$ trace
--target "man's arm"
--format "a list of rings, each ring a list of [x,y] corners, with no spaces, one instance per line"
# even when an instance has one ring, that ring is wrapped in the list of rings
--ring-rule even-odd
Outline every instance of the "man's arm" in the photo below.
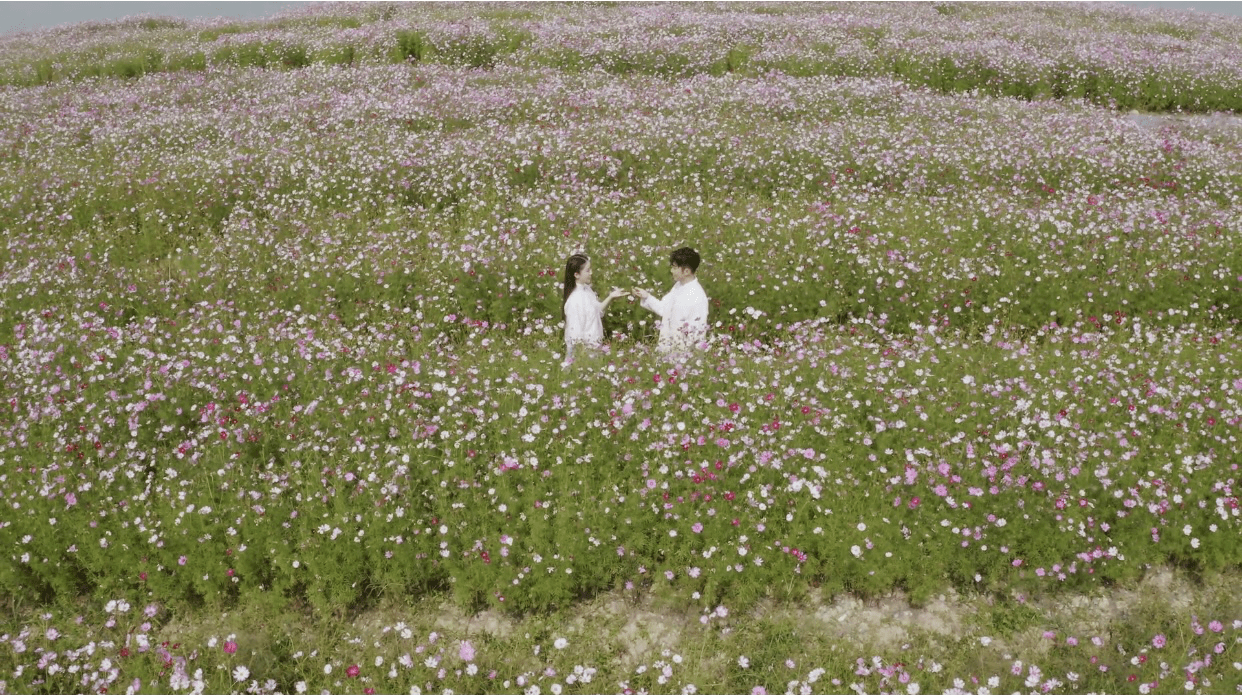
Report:
[[[658,299],[652,294],[648,293],[642,300],[641,305],[646,308],[655,313],[662,318],[667,318],[669,313],[671,301],[671,291],[662,299]]]
[[[701,327],[704,332],[708,324],[709,301],[704,291],[700,290],[695,298],[693,320],[697,322]]]

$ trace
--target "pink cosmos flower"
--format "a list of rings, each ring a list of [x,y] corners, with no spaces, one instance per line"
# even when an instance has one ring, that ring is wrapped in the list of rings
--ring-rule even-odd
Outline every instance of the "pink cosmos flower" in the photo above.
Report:
[[[476,653],[474,648],[470,641],[462,641],[459,646],[459,658],[464,661],[469,662],[475,658]]]

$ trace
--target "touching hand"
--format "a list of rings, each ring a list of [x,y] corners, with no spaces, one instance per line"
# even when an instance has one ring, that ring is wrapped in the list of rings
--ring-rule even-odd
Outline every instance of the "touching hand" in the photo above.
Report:
[[[635,287],[632,292],[635,296],[641,300],[646,299],[650,294],[644,289]]]
[[[609,299],[619,298],[622,297],[627,296],[628,292],[620,288],[614,287],[611,292],[608,296]]]

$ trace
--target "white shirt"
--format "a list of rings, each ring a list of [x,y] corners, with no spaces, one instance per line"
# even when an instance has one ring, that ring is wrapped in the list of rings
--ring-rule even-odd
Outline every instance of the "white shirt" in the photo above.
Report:
[[[588,285],[578,285],[564,304],[565,318],[565,340],[567,348],[567,358],[571,358],[576,345],[600,346],[604,336],[602,324],[603,306],[594,291]]]
[[[657,349],[664,353],[689,351],[706,338],[708,310],[708,299],[698,280],[694,278],[683,284],[678,282],[662,299],[657,299],[652,295],[648,295],[640,304],[661,317],[660,334]]]

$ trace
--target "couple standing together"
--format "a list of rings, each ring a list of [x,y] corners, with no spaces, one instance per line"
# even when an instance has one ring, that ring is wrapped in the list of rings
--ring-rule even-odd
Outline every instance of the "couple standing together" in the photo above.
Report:
[[[575,353],[584,349],[598,349],[603,342],[602,314],[613,299],[633,294],[641,300],[641,306],[657,314],[661,320],[657,349],[664,355],[681,355],[689,353],[705,339],[707,327],[708,299],[696,276],[701,256],[691,248],[683,247],[671,252],[670,271],[676,284],[661,300],[644,289],[636,287],[630,292],[615,287],[601,303],[591,286],[592,271],[588,257],[577,253],[568,259],[564,276],[563,317],[565,321],[566,361],[571,363]]]

